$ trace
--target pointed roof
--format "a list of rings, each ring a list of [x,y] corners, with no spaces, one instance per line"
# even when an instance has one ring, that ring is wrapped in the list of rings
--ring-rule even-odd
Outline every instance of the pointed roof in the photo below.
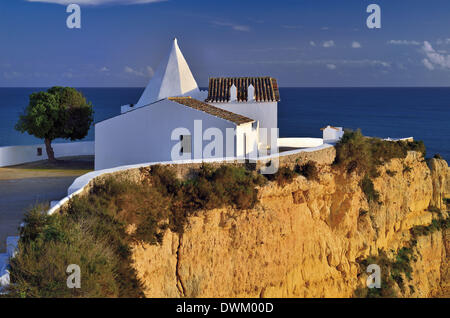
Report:
[[[199,88],[181,51],[175,38],[171,49],[167,57],[162,61],[136,105],[136,107],[141,107],[165,98],[190,94],[199,92]]]

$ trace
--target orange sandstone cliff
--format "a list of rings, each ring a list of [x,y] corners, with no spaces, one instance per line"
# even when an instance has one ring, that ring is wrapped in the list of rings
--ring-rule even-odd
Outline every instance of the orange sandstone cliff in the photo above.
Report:
[[[353,297],[357,288],[365,288],[367,275],[360,265],[361,260],[384,251],[389,257],[395,257],[396,251],[412,242],[411,229],[416,226],[429,224],[438,216],[449,217],[443,198],[449,195],[450,175],[446,161],[433,159],[427,163],[414,152],[410,152],[406,159],[394,159],[380,168],[381,175],[374,180],[374,187],[380,193],[379,204],[369,204],[360,186],[361,177],[337,171],[329,165],[320,165],[320,181],[310,181],[299,175],[291,184],[280,186],[273,181],[259,190],[259,203],[255,209],[241,211],[230,208],[202,211],[190,217],[182,235],[166,230],[161,246],[137,243],[132,247],[134,266],[145,287],[144,292],[147,297]],[[403,277],[408,287],[403,289],[393,286],[399,297],[425,297],[450,296],[449,258],[450,254],[450,240],[449,230],[439,230],[427,235],[419,236],[414,250],[415,261],[411,263],[413,271],[410,278]],[[441,213],[437,212],[436,207],[441,209]]]

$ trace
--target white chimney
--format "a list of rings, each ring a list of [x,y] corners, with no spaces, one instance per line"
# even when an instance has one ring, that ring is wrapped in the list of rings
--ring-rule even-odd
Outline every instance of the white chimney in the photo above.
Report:
[[[233,102],[237,101],[237,89],[235,85],[233,84],[230,88],[230,102]]]
[[[256,100],[255,99],[255,90],[253,85],[251,83],[248,88],[248,102]]]

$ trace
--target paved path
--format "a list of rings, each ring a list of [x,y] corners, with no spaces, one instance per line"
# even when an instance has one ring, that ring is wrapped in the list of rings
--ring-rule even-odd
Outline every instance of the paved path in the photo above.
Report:
[[[48,203],[52,200],[59,200],[66,196],[68,188],[76,178],[76,176],[68,177],[55,177],[33,178],[28,178],[12,180],[0,180],[0,253],[5,252],[5,242],[7,236],[18,235],[18,228],[23,219],[25,213],[27,209],[37,203]]]

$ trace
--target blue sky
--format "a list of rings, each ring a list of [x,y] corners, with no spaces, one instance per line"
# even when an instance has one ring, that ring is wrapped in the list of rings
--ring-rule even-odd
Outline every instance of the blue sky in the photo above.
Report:
[[[24,86],[45,87],[55,85],[66,85],[79,87],[100,86],[145,86],[159,62],[168,51],[175,36],[200,86],[206,86],[209,76],[245,76],[268,75],[277,78],[281,86],[450,86],[450,2],[446,0],[347,0],[343,1],[329,0],[226,0],[174,0],[162,1],[140,0],[79,0],[82,10],[82,26],[81,30],[67,29],[66,24],[66,0],[0,0],[0,87]],[[372,3],[380,5],[382,12],[382,29],[371,30],[366,27],[366,7]]]

